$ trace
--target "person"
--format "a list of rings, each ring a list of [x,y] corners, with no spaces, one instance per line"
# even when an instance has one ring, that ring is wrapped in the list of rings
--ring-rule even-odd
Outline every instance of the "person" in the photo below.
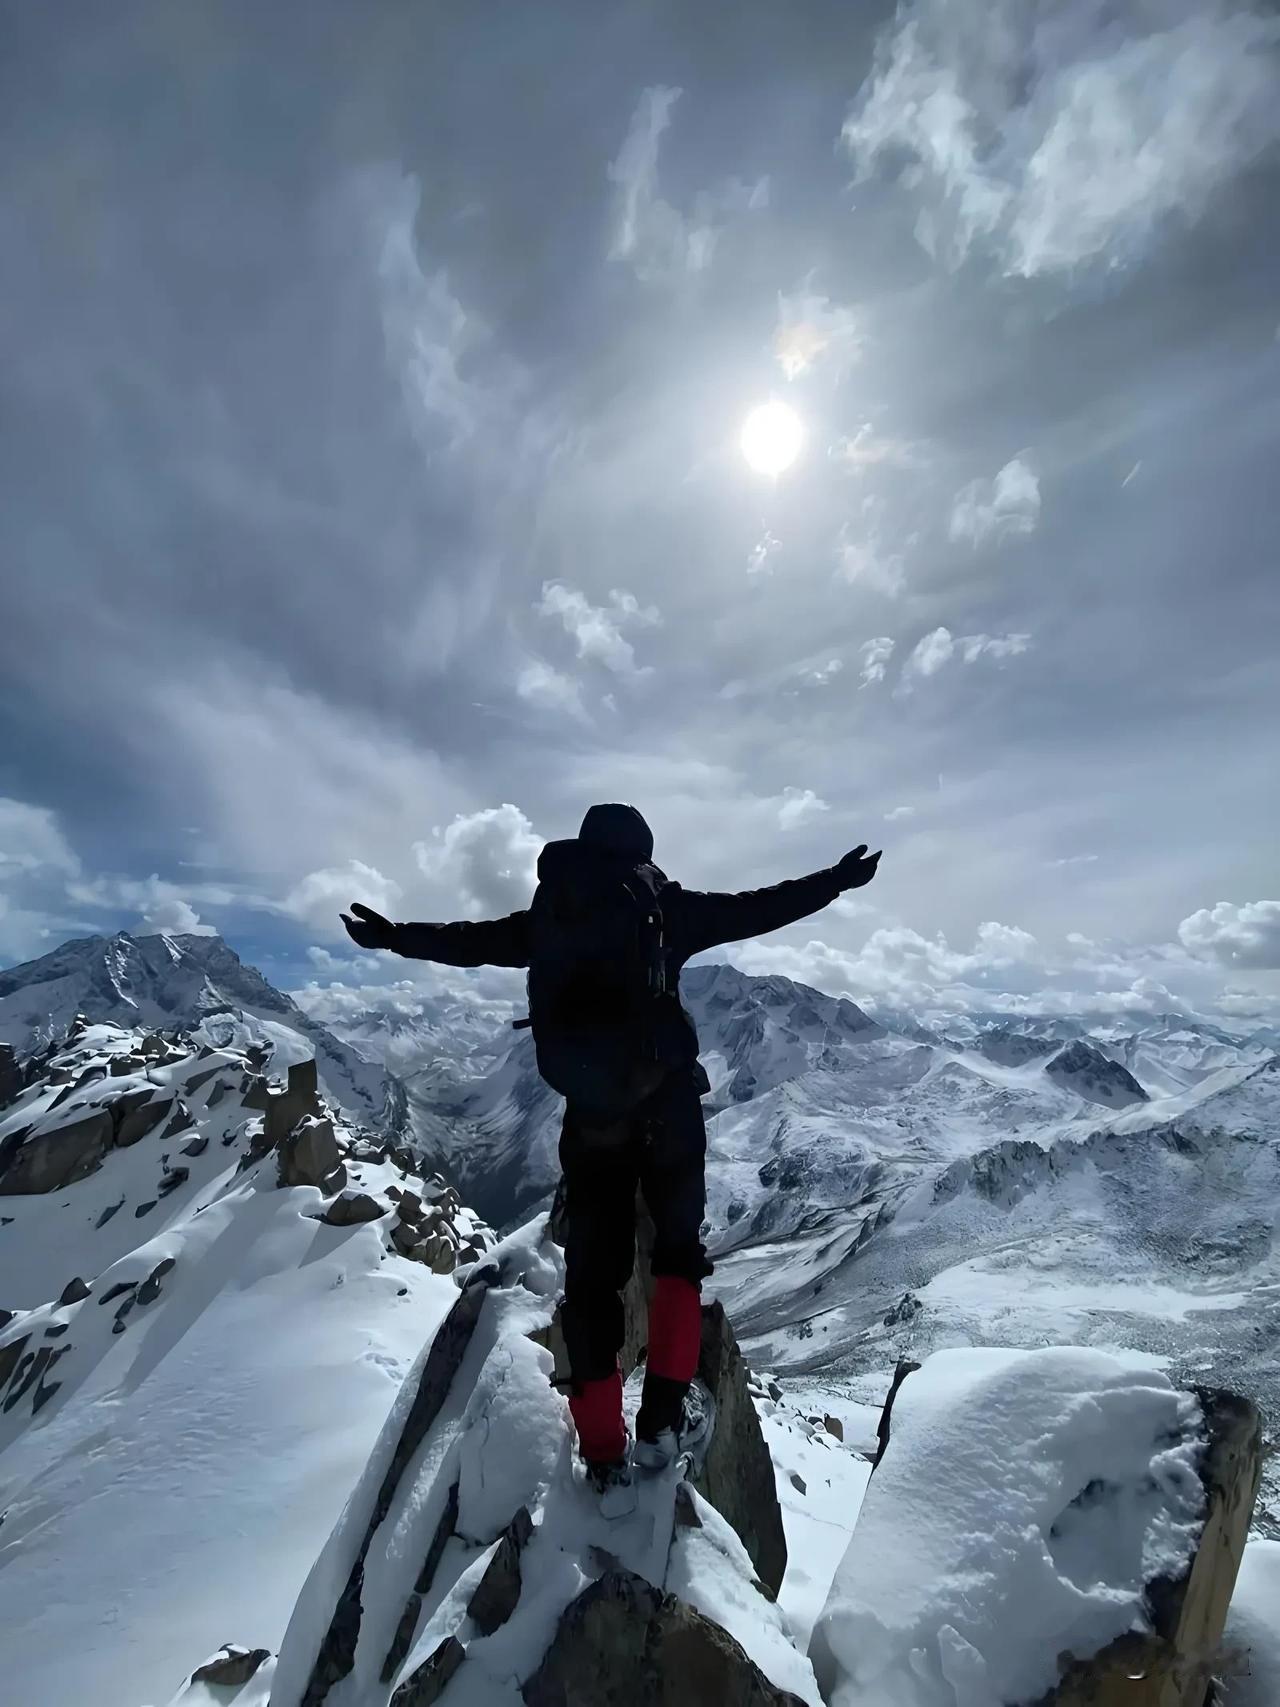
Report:
[[[560,1144],[566,1216],[566,1278],[562,1320],[570,1371],[570,1407],[587,1472],[600,1489],[628,1480],[628,1442],[618,1355],[624,1339],[623,1292],[634,1265],[636,1191],[640,1187],[654,1224],[648,1347],[632,1462],[651,1470],[667,1464],[697,1422],[696,1394],[689,1393],[700,1355],[701,1283],[713,1272],[703,1241],[706,1136],[701,1098],[711,1087],[698,1058],[697,1030],[679,998],[680,969],[694,955],[794,923],[873,879],[881,856],[860,845],[828,869],[759,889],[735,893],[688,891],[653,866],[653,833],[635,806],[613,803],[591,806],[575,838],[546,844],[538,860],[538,888],[529,908],[492,921],[396,924],[357,902],[342,922],[358,946],[463,967],[490,965],[529,969],[530,1022],[542,1076],[566,1096]]]

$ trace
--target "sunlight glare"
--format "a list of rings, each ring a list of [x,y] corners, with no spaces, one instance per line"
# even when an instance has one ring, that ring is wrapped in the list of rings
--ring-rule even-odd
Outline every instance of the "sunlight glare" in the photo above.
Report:
[[[803,440],[803,430],[799,415],[785,403],[774,400],[751,409],[744,423],[741,435],[741,447],[748,464],[759,473],[773,476],[781,473],[795,461]]]

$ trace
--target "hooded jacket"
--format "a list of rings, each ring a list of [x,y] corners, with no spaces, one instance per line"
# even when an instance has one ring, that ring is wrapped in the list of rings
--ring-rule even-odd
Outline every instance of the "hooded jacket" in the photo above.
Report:
[[[692,1020],[677,998],[679,973],[689,958],[713,948],[775,930],[813,914],[832,902],[845,888],[832,867],[760,889],[737,892],[707,892],[687,890],[670,880],[661,892],[670,996],[666,1025],[660,1025],[665,1054],[672,1063],[697,1060],[697,1036]],[[499,919],[475,922],[398,924],[390,947],[401,956],[463,967],[492,965],[525,969],[529,963],[529,913],[523,909]],[[638,863],[652,860],[653,838],[648,825],[635,806],[612,803],[590,807],[579,830],[578,841]]]

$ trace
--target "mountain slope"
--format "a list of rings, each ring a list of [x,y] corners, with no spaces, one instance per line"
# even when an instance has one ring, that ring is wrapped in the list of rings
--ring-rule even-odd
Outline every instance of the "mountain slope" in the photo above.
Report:
[[[337,1102],[359,1118],[394,1122],[401,1105],[398,1087],[380,1066],[369,1062],[274,987],[218,937],[197,935],[135,937],[123,932],[111,937],[91,937],[68,942],[48,955],[0,973],[0,1039],[26,1054],[63,1035],[77,1013],[93,1021],[129,1026],[203,1028],[203,1034],[212,1044],[270,1043],[282,1065],[315,1055],[323,1082]]]

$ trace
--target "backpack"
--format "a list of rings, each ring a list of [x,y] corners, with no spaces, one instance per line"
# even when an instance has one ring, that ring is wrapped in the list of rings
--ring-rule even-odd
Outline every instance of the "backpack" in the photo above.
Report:
[[[593,1123],[602,1125],[622,1120],[655,1091],[665,1075],[656,1047],[657,1002],[668,991],[661,895],[668,881],[658,868],[573,840],[548,843],[538,859],[538,884],[529,909],[529,1019],[522,1023],[532,1027],[539,1072],[546,1082]]]

